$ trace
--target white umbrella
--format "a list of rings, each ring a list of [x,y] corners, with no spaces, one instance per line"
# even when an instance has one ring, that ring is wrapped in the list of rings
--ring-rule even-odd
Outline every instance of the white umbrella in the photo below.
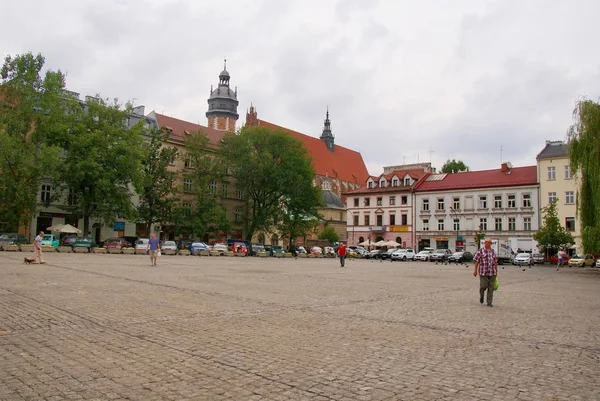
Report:
[[[393,240],[388,240],[385,245],[389,247],[397,247],[401,245],[397,242]]]
[[[81,230],[69,224],[65,224],[63,225],[59,225],[48,227],[47,230],[54,232],[64,233],[77,234],[81,233]]]
[[[373,246],[380,247],[385,246],[387,245],[386,241],[381,240],[379,241],[378,241],[372,244]]]
[[[364,241],[360,243],[357,245],[364,246],[362,247],[371,245],[373,244],[369,241]]]
[[[64,225],[62,224],[58,224],[46,228],[46,231],[54,232],[58,232]]]

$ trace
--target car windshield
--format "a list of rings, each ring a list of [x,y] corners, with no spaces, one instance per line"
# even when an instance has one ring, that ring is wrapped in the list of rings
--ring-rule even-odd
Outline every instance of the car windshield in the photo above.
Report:
[[[576,255],[572,258],[575,259],[585,259],[585,255]]]
[[[456,252],[452,255],[455,256],[462,256],[463,254],[463,252]]]
[[[141,245],[145,244],[150,240],[146,239],[139,239],[136,243]]]
[[[542,255],[538,253],[536,253],[532,255],[534,256],[532,257],[542,257]]]
[[[517,256],[517,258],[523,258],[531,256],[527,253],[519,253]]]
[[[44,235],[43,239],[45,240],[49,240],[53,239],[53,236],[51,235]]]
[[[167,246],[176,246],[176,245],[174,241],[165,241],[164,245]]]

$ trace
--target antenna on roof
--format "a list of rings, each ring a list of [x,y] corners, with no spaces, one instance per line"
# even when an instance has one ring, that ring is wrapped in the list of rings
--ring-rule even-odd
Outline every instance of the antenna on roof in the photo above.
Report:
[[[500,149],[501,163],[502,165],[503,159],[503,147],[501,144]]]
[[[432,149],[431,145],[429,148],[428,154],[429,152],[430,160],[429,160],[431,163],[432,159],[431,161],[432,157],[432,154],[436,152]]]

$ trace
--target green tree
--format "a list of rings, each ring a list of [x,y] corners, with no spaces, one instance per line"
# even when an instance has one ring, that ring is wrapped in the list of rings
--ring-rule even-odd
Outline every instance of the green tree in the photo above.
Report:
[[[247,202],[243,219],[245,240],[250,241],[256,231],[268,232],[279,227],[286,215],[293,216],[297,219],[315,215],[314,209],[321,203],[312,184],[315,174],[308,154],[301,142],[282,131],[259,126],[243,128],[237,133],[227,133],[223,138],[221,146],[221,155],[224,165],[228,166],[231,176],[246,196]]]
[[[543,214],[543,224],[539,231],[532,236],[538,243],[541,249],[545,252],[556,253],[561,248],[565,248],[569,247],[574,243],[574,239],[570,233],[565,231],[558,218],[556,206],[557,200],[542,208],[541,211]]]
[[[143,172],[141,188],[139,195],[139,203],[137,207],[137,220],[146,226],[146,236],[149,236],[152,224],[157,223],[164,225],[174,222],[178,218],[174,215],[178,211],[179,198],[174,190],[174,184],[177,174],[168,167],[177,158],[179,153],[177,148],[167,146],[166,142],[169,135],[165,130],[153,129],[147,137],[145,155],[143,162]]]
[[[450,160],[451,159],[447,159],[441,170],[442,173],[455,173],[461,171],[467,171],[470,169],[469,168],[463,161],[459,160],[458,161],[454,159]]]
[[[59,177],[57,166],[60,166],[60,149],[52,145],[51,139],[68,128],[72,113],[69,113],[77,103],[64,90],[65,84],[64,75],[59,71],[48,70],[41,76],[45,60],[40,54],[34,56],[31,52],[23,55],[7,56],[0,72],[0,224],[3,230],[16,231],[20,225],[27,225],[38,206],[37,196],[42,182],[55,186]]]
[[[222,202],[222,194],[217,185],[225,183],[228,179],[225,169],[215,153],[215,149],[211,147],[207,136],[202,132],[193,132],[186,138],[185,142],[187,153],[183,155],[187,168],[183,175],[184,185],[183,192],[193,194],[194,199],[193,206],[189,214],[182,223],[194,235],[203,235],[209,232],[230,232],[231,224],[227,217],[227,211]]]
[[[332,226],[327,226],[323,231],[319,233],[318,238],[327,240],[330,242],[336,242],[339,240],[339,236],[335,230]]]
[[[134,191],[141,192],[144,154],[144,146],[143,126],[141,121],[131,128],[127,126],[127,120],[131,113],[131,105],[122,107],[116,100],[112,102],[97,97],[88,98],[85,105],[79,109],[72,127],[56,140],[66,153],[63,166],[62,179],[70,193],[70,209],[74,215],[82,216],[84,220],[84,233],[89,234],[90,218],[99,218],[111,223],[117,218],[135,219],[135,208],[132,202]]]
[[[579,101],[574,112],[575,124],[571,126],[568,133],[571,167],[578,177],[581,186],[578,192],[577,203],[578,216],[581,225],[582,245],[585,253],[595,253],[600,252],[600,104],[589,100]]]

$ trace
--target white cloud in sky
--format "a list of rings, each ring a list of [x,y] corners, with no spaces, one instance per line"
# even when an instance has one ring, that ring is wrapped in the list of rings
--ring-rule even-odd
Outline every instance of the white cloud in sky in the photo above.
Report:
[[[317,137],[321,133],[325,111],[329,107],[336,143],[361,152],[371,174],[380,174],[382,166],[430,160],[439,169],[447,158],[460,158],[473,169],[498,168],[501,158],[516,165],[532,165],[547,139],[563,139],[572,119],[573,104],[584,95],[594,100],[600,97],[600,54],[596,50],[596,20],[600,12],[600,2],[592,0],[558,1],[527,0],[381,1],[346,0],[334,1],[231,0],[227,2],[138,0],[122,1],[60,0],[49,2],[0,0],[0,23],[9,35],[0,35],[0,47],[5,54],[43,53],[49,68],[66,71],[69,90],[134,101],[152,110],[205,125],[209,86],[218,84],[218,75],[227,56],[232,86],[238,86],[240,125],[251,102],[258,108],[259,118]]]

